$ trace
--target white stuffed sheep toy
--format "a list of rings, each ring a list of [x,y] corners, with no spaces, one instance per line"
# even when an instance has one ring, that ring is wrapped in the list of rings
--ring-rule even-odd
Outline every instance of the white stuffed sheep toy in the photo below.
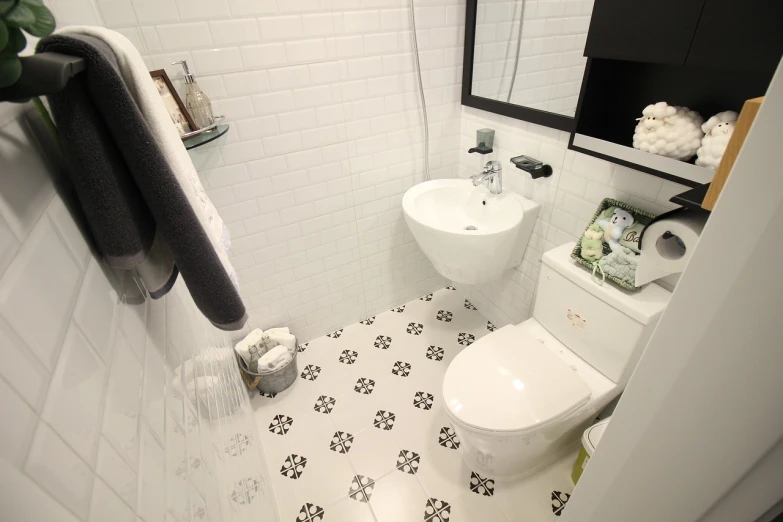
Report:
[[[633,147],[640,150],[680,160],[687,160],[696,154],[704,134],[701,129],[703,118],[696,112],[685,107],[671,106],[664,102],[659,102],[653,105],[648,105],[643,111],[643,116],[637,119],[638,123],[634,132]]]
[[[701,127],[705,134],[702,143],[697,152],[696,165],[712,169],[716,169],[720,162],[724,153],[730,138],[732,136],[738,117],[738,113],[731,111],[724,111],[713,116],[706,121]]]

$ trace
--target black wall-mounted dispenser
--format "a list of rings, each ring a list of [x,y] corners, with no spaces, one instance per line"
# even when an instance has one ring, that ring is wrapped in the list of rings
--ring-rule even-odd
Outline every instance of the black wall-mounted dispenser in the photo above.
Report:
[[[511,158],[511,161],[516,167],[529,173],[534,180],[542,177],[550,177],[554,171],[551,166],[531,157],[523,155]]]
[[[495,131],[493,129],[486,128],[477,130],[477,146],[469,149],[468,152],[471,153],[488,154],[493,152],[494,136]]]

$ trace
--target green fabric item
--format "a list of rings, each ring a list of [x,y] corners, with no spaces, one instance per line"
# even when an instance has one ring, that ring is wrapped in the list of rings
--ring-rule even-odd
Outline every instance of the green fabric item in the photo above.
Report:
[[[635,281],[635,273],[638,262],[638,256],[629,248],[622,249],[611,253],[605,256],[598,261],[598,265],[607,275],[612,276],[633,285]]]
[[[612,254],[611,247],[602,239],[604,257],[597,261],[586,260],[582,253],[582,240],[591,238],[590,230],[602,230],[596,221],[610,218],[617,207],[631,213],[635,221],[634,225],[626,229],[618,241],[623,249],[635,255],[634,247],[638,248],[637,238],[640,231],[644,229],[655,217],[653,214],[611,198],[605,198],[598,207],[586,231],[574,247],[571,256],[577,263],[592,271],[595,263],[600,263],[599,268],[605,271],[605,278],[615,284],[628,290],[640,290],[635,285],[635,276],[627,280],[624,272],[631,269],[625,267],[619,268],[613,266],[618,263],[617,256],[609,259],[608,264],[604,259]],[[612,274],[612,267],[607,271],[605,267],[611,265],[615,268],[614,272],[624,276],[619,278]],[[628,244],[622,241],[627,238]]]
[[[581,238],[581,250],[580,254],[583,259],[592,262],[599,260],[604,255],[602,238],[604,233],[600,226],[596,224],[591,224]]]

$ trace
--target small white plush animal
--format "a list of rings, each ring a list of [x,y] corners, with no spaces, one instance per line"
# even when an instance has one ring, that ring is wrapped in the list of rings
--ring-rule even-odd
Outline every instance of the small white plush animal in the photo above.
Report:
[[[597,223],[604,231],[604,240],[609,246],[613,252],[617,251],[623,248],[619,241],[625,228],[632,226],[635,221],[631,213],[620,208],[615,208],[612,217],[607,220],[606,219],[598,220]]]
[[[697,152],[696,165],[713,169],[717,168],[721,160],[735,127],[738,117],[738,113],[731,111],[724,111],[713,116],[706,121],[701,127],[705,134],[702,143]]]
[[[648,105],[643,111],[643,116],[637,119],[638,123],[634,132],[633,147],[640,150],[681,160],[687,160],[696,154],[704,134],[701,128],[704,119],[696,112],[685,107],[671,106],[664,102],[659,102],[653,105]]]

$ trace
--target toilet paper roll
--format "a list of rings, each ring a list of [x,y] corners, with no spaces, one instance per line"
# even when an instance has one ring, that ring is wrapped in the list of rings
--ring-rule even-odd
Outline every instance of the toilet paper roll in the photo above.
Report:
[[[707,213],[683,212],[675,216],[657,221],[651,224],[644,233],[643,242],[635,277],[635,285],[639,286],[668,275],[682,272],[687,264],[694,250],[707,219]]]

